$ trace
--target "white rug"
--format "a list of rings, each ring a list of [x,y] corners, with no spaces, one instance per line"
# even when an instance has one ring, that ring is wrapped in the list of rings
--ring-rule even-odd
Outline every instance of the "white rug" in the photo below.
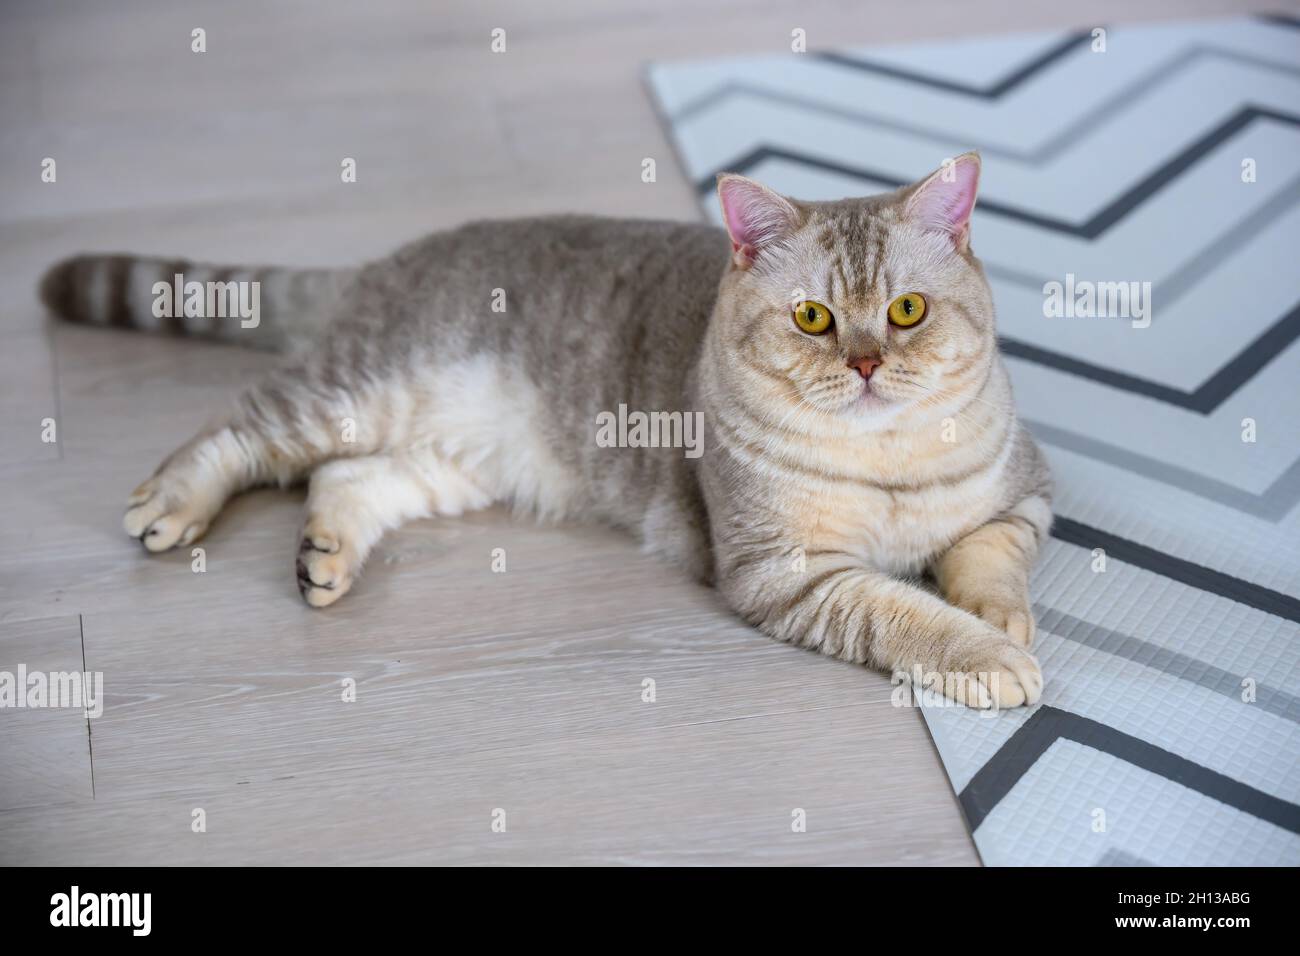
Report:
[[[961,708],[926,708],[927,721],[984,859],[989,864],[1153,865],[1300,864],[1300,179],[1300,27],[1286,17],[1107,28],[1103,53],[1090,33],[1012,36],[881,49],[829,51],[654,65],[648,80],[707,216],[718,220],[712,187],[717,171],[743,172],[802,199],[871,194],[915,179],[968,148],[981,149],[984,173],[971,235],[989,275],[1021,412],[1047,450],[1057,477],[1056,526],[1033,582],[1046,687],[1038,707],[986,718]],[[1151,322],[1143,328],[1126,318],[1046,318],[1044,284],[1084,280],[1151,282]]]

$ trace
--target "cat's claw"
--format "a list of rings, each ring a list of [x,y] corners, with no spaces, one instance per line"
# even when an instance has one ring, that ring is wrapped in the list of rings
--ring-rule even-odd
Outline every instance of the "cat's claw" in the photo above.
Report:
[[[1036,659],[1015,642],[1004,638],[986,645],[979,650],[966,656],[959,668],[945,675],[944,692],[946,696],[969,707],[981,709],[996,709],[1033,705],[1040,699],[1043,685],[1042,672]]]
[[[354,580],[350,551],[343,547],[337,535],[309,526],[304,530],[296,562],[296,570],[299,589],[304,601],[313,608],[327,607],[343,596],[351,587]]]
[[[1028,596],[1018,598],[987,600],[970,609],[977,616],[1005,633],[1020,647],[1027,648],[1032,646],[1036,633],[1036,627]]]
[[[123,527],[127,534],[141,542],[146,551],[156,553],[187,545],[198,539],[207,529],[208,519],[167,492],[158,478],[147,480],[128,497],[128,509],[123,518]]]

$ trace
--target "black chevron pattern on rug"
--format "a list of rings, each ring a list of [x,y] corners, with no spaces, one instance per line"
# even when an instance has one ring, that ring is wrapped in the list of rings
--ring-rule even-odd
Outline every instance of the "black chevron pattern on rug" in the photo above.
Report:
[[[1134,565],[1165,577],[1300,624],[1300,599],[1182,559],[1126,538],[1059,515],[1055,519],[1050,534],[1059,540],[1090,550],[1101,547],[1110,558]]]
[[[1250,343],[1195,390],[1190,392],[1077,359],[1012,338],[1001,336],[998,343],[1003,354],[1078,376],[1110,387],[1151,398],[1208,416],[1300,336],[1300,302],[1295,307]]]
[[[1080,135],[1084,125],[1124,108],[1131,107],[1153,93],[1178,81],[1183,73],[1205,60],[1232,62],[1300,76],[1300,66],[1247,57],[1238,52],[1212,46],[1192,45],[1158,63],[1128,86],[1085,108],[1063,132],[1033,148],[1019,149],[994,142],[962,142],[963,147],[977,148],[985,154],[1038,165],[1069,150],[1069,143]],[[676,112],[673,121],[679,121],[734,97],[746,97],[836,119],[869,128],[899,131],[909,136],[950,146],[954,138],[951,130],[922,126],[845,105],[829,103],[790,92],[741,81],[727,81]]]
[[[1040,706],[1004,745],[975,774],[958,797],[973,832],[1050,747],[1059,740],[1070,740],[1113,756],[1294,833],[1300,834],[1300,806],[1287,802],[1102,723],[1046,705]]]
[[[848,68],[882,75],[949,92],[986,100],[997,100],[1012,91],[1068,53],[1091,39],[1091,31],[1072,33],[1003,79],[987,88],[980,88],[956,81],[930,76],[896,66],[836,52],[820,52],[811,54],[815,58]]]
[[[1228,117],[1117,197],[1083,223],[1074,223],[981,197],[978,207],[981,212],[991,213],[1046,230],[1092,241],[1100,237],[1185,172],[1203,155],[1260,119],[1300,127],[1300,116],[1248,104]],[[743,174],[765,160],[781,160],[896,189],[910,180],[876,170],[853,166],[800,152],[789,148],[761,145],[733,162],[699,179],[695,187],[703,195],[714,190],[718,174],[730,172]]]
[[[1258,19],[1276,26],[1280,26],[1300,30],[1300,18],[1286,14],[1277,13],[1260,15]]]

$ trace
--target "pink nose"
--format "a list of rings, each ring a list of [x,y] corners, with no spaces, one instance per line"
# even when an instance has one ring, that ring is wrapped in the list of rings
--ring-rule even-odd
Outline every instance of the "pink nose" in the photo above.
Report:
[[[848,363],[848,367],[856,369],[865,380],[869,379],[874,370],[882,364],[880,357],[867,356],[855,359],[850,359]]]

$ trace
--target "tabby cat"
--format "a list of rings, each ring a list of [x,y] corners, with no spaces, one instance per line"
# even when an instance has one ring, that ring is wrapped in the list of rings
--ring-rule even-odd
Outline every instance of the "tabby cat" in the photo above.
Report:
[[[327,607],[348,592],[382,534],[408,520],[508,503],[522,513],[608,522],[636,533],[646,548],[716,587],[738,614],[771,636],[836,657],[936,682],[952,698],[980,708],[1033,704],[1042,691],[1026,575],[1051,521],[1049,475],[1042,456],[1015,414],[1007,374],[997,352],[991,291],[968,240],[981,163],[973,152],[956,158],[922,181],[885,195],[828,202],[796,202],[738,174],[718,177],[725,232],[707,225],[565,217],[475,223],[429,236],[357,270],[214,269],[190,263],[123,256],[80,256],[55,265],[41,283],[44,302],[69,320],[203,335],[290,352],[281,368],[239,396],[230,412],[174,452],[129,498],[124,527],[152,553],[188,545],[204,533],[230,496],[254,485],[310,481],[296,568],[302,597],[313,607]],[[188,281],[257,282],[267,314],[251,329],[236,318],[158,317],[157,289],[178,273]],[[613,447],[596,440],[597,421],[618,408],[703,415],[702,454],[666,447]]]

